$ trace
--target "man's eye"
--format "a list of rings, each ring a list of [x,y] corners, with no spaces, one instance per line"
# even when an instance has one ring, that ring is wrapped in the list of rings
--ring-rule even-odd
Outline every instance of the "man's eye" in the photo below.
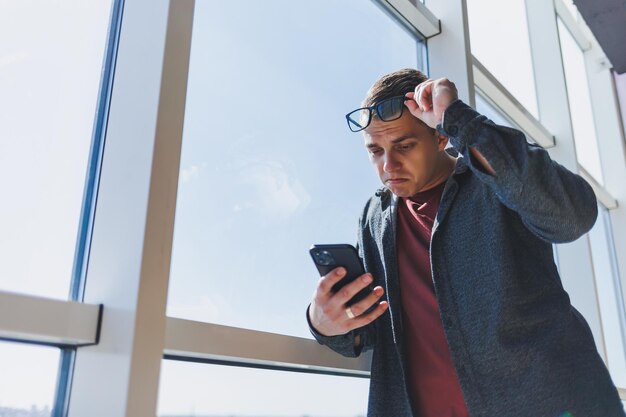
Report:
[[[377,155],[381,153],[382,151],[382,149],[378,148],[373,148],[369,150],[372,155]]]
[[[404,144],[398,145],[398,149],[402,151],[406,151],[411,149],[413,146],[412,142],[411,144]]]

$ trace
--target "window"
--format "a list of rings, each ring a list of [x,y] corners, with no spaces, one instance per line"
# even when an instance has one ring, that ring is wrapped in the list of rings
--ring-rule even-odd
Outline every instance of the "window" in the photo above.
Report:
[[[578,161],[599,183],[603,185],[603,176],[597,142],[592,106],[586,72],[584,55],[576,42],[561,20],[557,17],[558,29],[568,94],[568,98]]]
[[[380,75],[404,67],[420,67],[421,44],[370,1],[320,2],[248,2],[244,14],[238,3],[221,2],[218,9],[213,2],[197,2],[195,12],[169,292],[168,315],[177,317],[311,338],[305,319],[305,310],[319,277],[307,251],[313,243],[355,243],[359,212],[380,183],[368,161],[361,134],[349,132],[344,115],[359,106],[369,86]]]
[[[68,298],[89,154],[109,18],[110,0],[100,0],[93,2],[71,1],[11,1],[2,3],[0,16],[0,37],[3,41],[0,47],[0,117],[0,188],[4,194],[0,209],[0,254],[0,290],[19,292],[58,298]]]
[[[614,382],[619,387],[626,388],[626,322],[624,314],[625,305],[622,296],[622,290],[618,274],[611,230],[609,213],[604,207],[598,206],[598,219],[588,235],[591,247],[593,265],[601,318],[609,371]]]
[[[13,343],[0,342],[0,368],[2,372],[0,379],[0,416],[39,417],[50,417],[53,405],[59,360],[59,349]]]
[[[268,416],[353,417],[366,415],[369,379],[350,377],[344,377],[217,365],[206,365],[166,360],[162,366],[158,408],[157,414],[161,417],[176,417],[200,415],[223,416]]]
[[[492,0],[467,0],[467,7],[471,49],[473,54],[524,107],[534,116],[538,119],[538,110],[536,98],[536,92],[524,0],[517,0],[504,2]]]

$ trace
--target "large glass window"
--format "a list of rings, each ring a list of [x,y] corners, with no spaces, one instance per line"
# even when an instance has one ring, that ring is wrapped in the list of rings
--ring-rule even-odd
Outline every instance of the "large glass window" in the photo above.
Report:
[[[165,360],[162,365],[157,415],[161,417],[206,416],[260,416],[291,417],[298,416],[321,417],[357,417],[366,415],[369,379],[350,377],[344,377],[217,365],[205,365]]]
[[[603,185],[603,176],[598,148],[593,114],[583,52],[579,47],[575,40],[561,20],[557,18],[558,29],[568,94],[568,98],[578,161],[599,183]]]
[[[3,194],[0,209],[0,289],[60,298],[68,296],[87,167],[108,25],[111,0],[84,1],[68,0],[62,1],[20,0],[1,2],[0,7],[0,140],[0,188]]]
[[[608,365],[614,383],[619,387],[626,388],[626,317],[624,313],[626,306],[622,297],[622,290],[618,273],[612,236],[609,213],[604,207],[598,206],[598,219],[589,233],[589,238],[600,311]]]
[[[356,243],[357,219],[364,204],[380,184],[368,160],[361,134],[349,132],[344,115],[359,106],[368,88],[380,75],[404,67],[418,67],[423,46],[372,2],[356,0],[342,1],[291,2],[287,1],[245,2],[245,11],[238,2],[213,2],[198,0],[195,11],[169,293],[168,312],[171,316],[307,337],[311,337],[305,322],[305,310],[319,277],[307,251],[313,243]]]
[[[499,1],[495,0],[467,0],[468,21],[470,34],[471,52],[525,108],[538,119],[538,110],[536,96],[536,92],[524,0]]]
[[[0,417],[49,417],[53,406],[59,359],[59,349],[53,348],[26,345],[13,343],[0,342]]]

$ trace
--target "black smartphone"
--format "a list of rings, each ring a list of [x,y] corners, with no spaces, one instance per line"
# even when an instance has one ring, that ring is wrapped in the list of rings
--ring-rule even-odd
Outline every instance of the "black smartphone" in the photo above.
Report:
[[[332,287],[331,291],[336,292],[365,273],[362,263],[354,246],[347,244],[319,244],[312,245],[309,251],[312,258],[319,272],[320,276],[324,276],[337,267],[344,267],[348,273],[344,277]],[[371,293],[374,284],[370,284],[358,293],[350,300],[346,304],[349,306],[361,300]]]

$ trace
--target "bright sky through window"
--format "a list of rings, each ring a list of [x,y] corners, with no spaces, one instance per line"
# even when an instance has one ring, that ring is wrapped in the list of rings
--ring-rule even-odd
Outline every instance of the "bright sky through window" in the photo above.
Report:
[[[196,4],[169,293],[168,314],[172,316],[311,338],[305,319],[305,309],[319,277],[307,251],[312,243],[355,243],[358,217],[365,201],[380,184],[368,160],[361,134],[349,132],[344,115],[358,106],[372,83],[382,74],[404,67],[417,67],[421,45],[372,2],[356,0],[337,2],[327,0],[301,3],[279,1],[246,3],[245,14],[238,3],[201,1]]]

